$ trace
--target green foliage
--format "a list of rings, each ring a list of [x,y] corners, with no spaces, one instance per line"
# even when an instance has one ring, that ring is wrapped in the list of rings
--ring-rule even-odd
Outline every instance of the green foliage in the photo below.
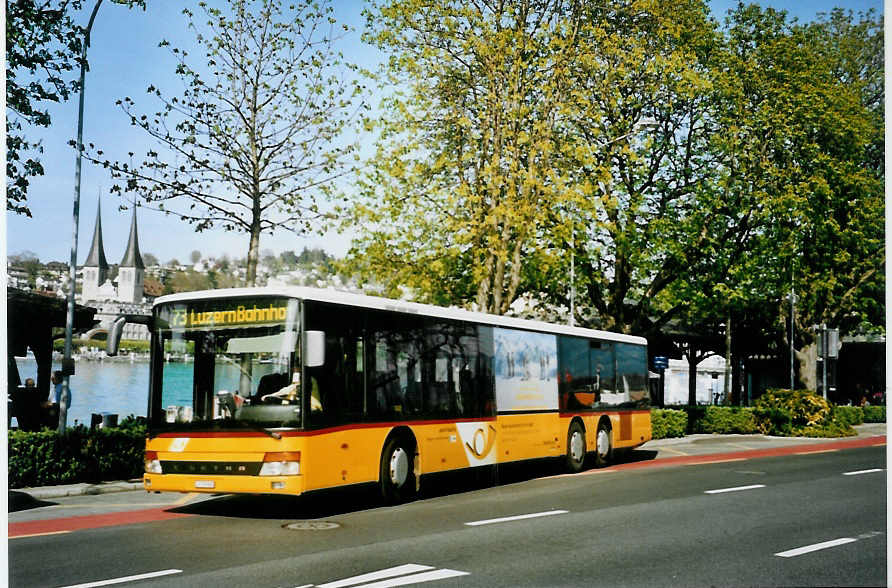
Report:
[[[51,123],[49,105],[66,101],[80,86],[71,72],[79,65],[83,47],[83,30],[77,22],[83,4],[82,0],[15,0],[6,3],[6,84],[7,210],[19,214],[31,216],[27,203],[27,194],[31,178],[45,174],[39,157],[43,150],[42,143],[28,137],[29,127],[49,127]],[[144,0],[117,0],[118,4],[144,7]]]
[[[743,3],[730,12],[725,27],[709,17],[706,2],[482,3],[385,0],[370,7],[366,39],[390,56],[381,82],[386,94],[380,119],[368,123],[379,135],[376,154],[359,183],[359,196],[345,222],[359,231],[345,268],[379,287],[383,294],[501,313],[522,297],[544,316],[567,313],[570,267],[574,264],[577,323],[646,335],[673,319],[692,325],[734,324],[735,332],[780,342],[782,300],[794,279],[799,298],[796,348],[805,349],[813,336],[806,326],[827,321],[844,329],[859,323],[882,325],[883,227],[883,18],[836,11],[803,25],[779,11]],[[644,133],[638,123],[653,118],[658,125]]]
[[[854,425],[859,425],[865,422],[865,415],[862,407],[856,406],[832,406],[833,416],[833,420],[845,425],[853,426]]]
[[[726,434],[751,434],[759,432],[752,409],[739,407],[708,406],[702,414],[701,418],[697,419],[694,425],[694,430],[699,433]]]
[[[49,127],[51,123],[48,103],[65,101],[77,88],[77,81],[69,73],[76,67],[82,44],[80,28],[72,17],[81,7],[81,0],[62,0],[38,3],[33,0],[6,2],[7,67],[6,71],[7,137],[7,210],[31,217],[27,204],[27,193],[31,177],[43,175],[44,168],[37,156],[42,152],[41,142],[28,139],[26,132],[29,126]]]
[[[753,410],[758,430],[764,434],[784,436],[834,437],[855,435],[854,431],[846,419],[851,418],[851,413],[841,413],[837,416],[830,404],[824,399],[812,391],[804,390],[768,390],[756,401]]]
[[[686,433],[688,418],[687,414],[684,410],[663,409],[653,408],[651,412],[652,438],[656,439],[684,437]]]
[[[119,345],[119,351],[128,353],[132,352],[143,353],[149,352],[150,348],[150,342],[145,340],[122,340]],[[76,352],[84,348],[88,348],[93,347],[102,350],[106,349],[106,340],[92,339],[87,340],[77,339],[72,339],[72,349]],[[64,339],[57,339],[53,341],[53,347],[54,351],[62,352],[64,349]]]
[[[46,429],[40,432],[8,431],[8,475],[10,488],[15,488],[87,482],[94,483],[102,481],[138,478],[142,475],[146,430],[144,422],[138,418],[130,416],[123,420],[119,427],[107,429],[87,429],[84,425],[67,429],[64,434]]]
[[[881,423],[886,422],[886,406],[878,406],[870,405],[862,407],[865,423]]]

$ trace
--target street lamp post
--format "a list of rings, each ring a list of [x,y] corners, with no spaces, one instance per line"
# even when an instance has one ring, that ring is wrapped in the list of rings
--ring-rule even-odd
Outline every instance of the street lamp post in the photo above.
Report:
[[[97,0],[84,33],[84,41],[81,52],[78,122],[76,148],[75,184],[73,210],[73,231],[69,272],[69,292],[66,322],[63,369],[64,374],[60,399],[58,431],[63,433],[67,425],[67,411],[70,404],[70,377],[74,372],[71,350],[74,319],[79,217],[79,209],[81,178],[83,131],[84,88],[87,65],[86,59],[87,49],[90,43],[90,34],[96,15],[103,0]]]

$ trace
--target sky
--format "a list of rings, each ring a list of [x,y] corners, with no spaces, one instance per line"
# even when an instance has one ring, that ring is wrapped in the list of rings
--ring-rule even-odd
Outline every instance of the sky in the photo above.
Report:
[[[128,150],[139,154],[154,146],[145,132],[132,126],[115,102],[129,95],[146,112],[154,112],[155,103],[145,95],[148,85],[176,89],[180,81],[173,75],[173,62],[168,51],[157,47],[163,38],[175,46],[188,47],[195,43],[181,13],[182,2],[148,0],[145,12],[104,1],[93,27],[88,57],[90,65],[85,84],[84,143],[100,145],[110,159],[124,159]],[[47,129],[30,129],[29,136],[42,139],[45,176],[32,178],[28,199],[33,218],[7,213],[5,220],[6,255],[33,252],[42,262],[70,260],[74,232],[73,211],[75,185],[75,151],[67,143],[76,137],[78,100],[76,94],[66,103],[51,107],[52,126]],[[196,234],[191,225],[146,208],[138,208],[139,248],[165,262],[175,259],[186,261],[196,249],[205,257],[245,258],[248,240],[244,233],[227,233],[217,229]],[[101,199],[104,250],[109,263],[118,263],[125,253],[132,212],[119,210],[120,198],[108,192],[113,183],[107,171],[83,161],[77,260],[82,264],[90,249],[98,203]],[[356,29],[342,39],[339,46],[346,59],[372,70],[383,57],[375,48],[363,44],[360,37],[365,23],[361,11],[364,4],[361,0],[332,0],[336,19]],[[274,252],[319,247],[336,256],[343,256],[349,248],[350,234],[335,234],[298,236],[285,231],[261,237],[261,250]],[[760,0],[758,4],[784,10],[802,22],[814,19],[817,14],[840,7],[858,12],[872,9],[883,13],[883,0]],[[710,0],[712,15],[720,20],[738,2],[734,0]],[[86,9],[92,9],[93,0],[85,0]],[[89,14],[85,10],[81,20],[86,24]]]

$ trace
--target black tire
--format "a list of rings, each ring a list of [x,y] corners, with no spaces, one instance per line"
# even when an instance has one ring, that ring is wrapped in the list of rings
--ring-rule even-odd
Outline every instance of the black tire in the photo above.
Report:
[[[604,467],[610,464],[613,458],[612,429],[603,421],[599,424],[596,439],[596,446],[594,454],[595,467]]]
[[[578,421],[573,421],[569,427],[567,437],[567,450],[565,458],[566,467],[572,473],[580,472],[584,467],[586,455],[586,447],[585,430]]]
[[[379,480],[379,484],[382,497],[387,504],[397,504],[408,500],[413,497],[416,491],[416,483],[414,469],[415,449],[414,444],[399,436],[394,436],[385,444],[381,459]]]

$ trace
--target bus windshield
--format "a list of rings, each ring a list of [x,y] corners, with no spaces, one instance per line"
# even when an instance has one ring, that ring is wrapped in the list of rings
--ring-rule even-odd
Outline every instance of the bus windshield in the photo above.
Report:
[[[216,299],[169,303],[156,307],[153,359],[154,373],[150,396],[150,420],[154,430],[206,430],[248,428],[263,430],[270,428],[297,427],[301,426],[300,343],[299,303],[296,299],[276,298]]]

